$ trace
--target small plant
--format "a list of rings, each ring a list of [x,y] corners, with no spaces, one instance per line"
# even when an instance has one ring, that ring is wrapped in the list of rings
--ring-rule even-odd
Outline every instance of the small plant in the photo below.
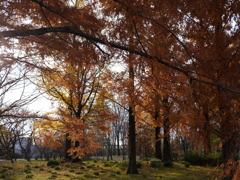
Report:
[[[190,163],[188,162],[186,162],[184,163],[185,167],[189,168],[190,167]]]
[[[116,174],[113,173],[109,176],[113,177],[116,177]]]
[[[85,167],[83,166],[81,166],[80,169],[85,169]]]
[[[87,168],[92,168],[92,165],[88,165]]]
[[[74,169],[70,169],[69,172],[74,172]]]
[[[95,176],[88,174],[87,174],[82,175],[86,178],[95,178]]]
[[[93,172],[95,173],[93,174],[98,176],[99,174],[99,172]]]
[[[68,174],[64,174],[64,176],[69,177],[71,176]]]
[[[67,165],[64,166],[68,168],[70,167],[71,167],[71,166],[67,164]]]
[[[147,176],[147,174],[142,174],[143,178],[146,178]]]
[[[121,174],[121,171],[116,171],[116,174]]]
[[[0,172],[0,173],[4,173],[8,171],[7,169],[2,169]]]
[[[31,172],[31,170],[27,169],[23,171],[27,174],[30,174]]]
[[[33,178],[33,175],[31,174],[28,175],[27,174],[25,178],[29,178],[29,179]]]
[[[44,171],[44,169],[42,168],[38,169],[41,171]]]
[[[172,167],[173,165],[173,163],[171,162],[164,162],[164,167]]]
[[[36,169],[40,167],[36,165],[36,166],[33,167],[36,168]]]
[[[102,173],[106,173],[106,170],[101,170],[100,172]]]
[[[56,170],[61,170],[60,166],[56,166],[55,169]]]
[[[48,179],[54,179],[58,177],[56,174],[52,174]]]
[[[59,161],[55,160],[50,160],[49,162],[48,160],[47,166],[56,166],[60,165]]]
[[[94,160],[94,163],[98,162],[96,161],[98,160]]]
[[[152,168],[156,168],[160,166],[160,161],[152,161],[151,160],[150,165]]]
[[[141,168],[142,167],[142,163],[138,161],[137,162],[136,164],[137,168]]]
[[[57,174],[57,172],[52,172],[52,174]]]
[[[76,174],[83,174],[83,173],[79,171],[80,172],[76,172]]]
[[[2,175],[1,173],[0,178],[5,179],[5,175],[3,173]]]
[[[110,166],[107,162],[106,164],[105,162],[104,167],[110,167]]]
[[[25,167],[30,167],[30,165],[26,165]]]
[[[150,162],[150,167],[155,168],[156,168],[160,167],[161,163],[161,160],[157,158],[153,158],[155,159],[151,159]]]

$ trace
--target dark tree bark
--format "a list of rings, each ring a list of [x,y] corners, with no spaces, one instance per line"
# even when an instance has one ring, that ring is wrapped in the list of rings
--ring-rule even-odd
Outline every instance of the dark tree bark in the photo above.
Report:
[[[131,56],[130,59],[128,66],[129,66],[129,77],[130,81],[129,88],[129,111],[128,109],[129,117],[129,128],[128,132],[129,154],[129,164],[127,172],[127,174],[138,174],[138,172],[136,164],[136,129],[135,125],[134,106],[134,102],[133,104],[134,98],[134,72],[133,65],[131,61]]]
[[[203,129],[203,136],[204,136],[203,140],[204,150],[204,154],[206,155],[211,153],[211,141],[210,137],[211,133],[210,128],[210,124],[208,108],[207,107],[203,107],[203,114],[205,118],[205,121]]]
[[[163,129],[164,127],[164,132],[163,147],[163,156],[162,161],[165,162],[170,162],[172,161],[171,152],[170,134],[169,118],[167,116],[164,120],[163,127],[164,125]]]
[[[155,127],[155,157],[159,159],[162,159],[162,154],[161,145],[161,141],[159,136],[161,129],[161,127]]]
[[[67,132],[65,139],[65,160],[70,161],[71,161],[71,157],[68,152],[69,149],[71,149],[71,141],[68,137],[69,135]]]
[[[135,118],[133,114],[133,111],[131,107],[129,107],[129,164],[127,172],[127,174],[138,174],[138,172],[136,164],[136,135],[135,122]]]

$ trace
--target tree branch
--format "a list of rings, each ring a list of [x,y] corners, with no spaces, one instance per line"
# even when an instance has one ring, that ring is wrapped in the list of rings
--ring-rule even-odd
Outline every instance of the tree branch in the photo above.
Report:
[[[7,37],[13,37],[34,36],[43,35],[48,33],[59,32],[73,34],[87,39],[88,40],[102,44],[111,46],[112,47],[117,49],[122,50],[144,57],[151,59],[153,59],[162,64],[183,74],[188,77],[188,78],[198,82],[204,83],[215,86],[220,87],[231,92],[240,94],[240,91],[228,88],[223,86],[223,85],[213,82],[202,80],[194,77],[190,74],[196,74],[192,71],[188,71],[173,65],[157,57],[151,55],[145,52],[140,51],[133,49],[117,44],[110,42],[108,42],[104,40],[91,35],[83,32],[84,31],[79,30],[74,26],[64,26],[62,27],[52,27],[44,28],[29,30],[18,30],[4,31],[0,32],[0,39]]]

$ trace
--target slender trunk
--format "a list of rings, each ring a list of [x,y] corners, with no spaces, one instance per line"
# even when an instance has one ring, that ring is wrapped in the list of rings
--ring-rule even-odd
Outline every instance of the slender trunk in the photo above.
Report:
[[[129,111],[128,109],[129,117],[129,127],[128,131],[129,155],[129,164],[127,172],[127,174],[138,174],[138,172],[136,164],[136,129],[135,124],[134,105],[134,94],[135,90],[134,85],[134,70],[133,65],[131,61],[131,54],[130,56],[128,65],[129,67],[129,78],[130,82],[128,91],[129,99]]]
[[[120,142],[119,133],[117,136],[117,155],[120,156]]]
[[[155,157],[159,159],[162,159],[162,155],[161,144],[161,140],[159,134],[160,136],[161,127],[155,127]]]
[[[135,120],[135,116],[134,118],[132,107],[129,107],[129,164],[127,172],[127,174],[138,174],[138,172],[136,164],[136,137]]]
[[[170,162],[172,161],[171,152],[170,136],[170,129],[169,122],[169,118],[165,118],[164,121],[163,125],[164,127],[164,135],[163,150],[163,156],[162,161],[165,162]]]
[[[70,161],[71,161],[71,157],[68,152],[69,149],[71,149],[71,141],[68,137],[69,135],[67,132],[65,139],[65,160]]]
[[[206,155],[211,153],[211,145],[210,132],[211,134],[210,130],[210,126],[209,121],[210,123],[208,109],[207,107],[203,107],[203,114],[205,118],[204,126],[204,130],[203,134],[204,138],[203,138],[204,154]]]

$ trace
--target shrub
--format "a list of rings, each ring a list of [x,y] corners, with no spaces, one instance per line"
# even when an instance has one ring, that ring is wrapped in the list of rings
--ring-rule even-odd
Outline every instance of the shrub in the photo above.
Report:
[[[80,169],[85,169],[85,167],[83,166],[81,166]]]
[[[198,153],[194,151],[190,151],[186,153],[184,157],[184,161],[186,161],[192,164],[197,165],[203,165],[204,163],[204,157]]]
[[[0,173],[4,173],[8,171],[7,169],[2,169],[0,172]]]
[[[76,174],[84,174],[81,172],[76,172]]]
[[[150,162],[150,167],[155,168],[160,167],[161,161],[160,159],[152,159]]]
[[[107,163],[105,163],[104,165],[105,167],[109,167],[111,166]]]
[[[60,166],[56,166],[55,169],[56,170],[61,170]]]
[[[185,154],[187,155],[185,155],[183,160],[195,165],[208,165],[206,164],[210,165],[215,166],[218,164],[222,162],[222,158],[220,153],[215,153],[207,155],[201,155],[201,154],[194,151],[190,151]]]
[[[31,172],[31,170],[27,169],[23,171],[27,174],[30,174]]]
[[[95,173],[93,174],[98,176],[99,174],[99,172],[93,172]]]
[[[33,178],[33,175],[31,174],[28,175],[27,174],[25,178]]]
[[[44,169],[42,168],[38,169],[41,171],[44,171]]]
[[[186,162],[184,163],[185,167],[189,168],[190,167],[190,163],[188,162]]]
[[[74,172],[74,169],[70,169],[69,172]]]
[[[52,174],[48,179],[54,179],[58,177],[56,174]]]
[[[5,175],[3,173],[2,175],[1,173],[0,178],[5,179]]]
[[[112,177],[116,177],[116,174],[113,173],[109,175]]]
[[[142,167],[142,163],[138,161],[137,162],[136,164],[137,168],[141,168]]]
[[[124,161],[120,163],[119,166],[120,167],[128,167],[128,161]]]
[[[39,166],[34,166],[34,168],[39,168]]]
[[[56,166],[60,165],[59,161],[55,160],[50,160],[49,162],[48,160],[47,166]]]
[[[121,172],[120,171],[116,171],[116,174],[121,174]]]
[[[82,175],[86,178],[95,178],[95,176],[88,174],[87,174]]]
[[[173,163],[171,162],[164,162],[164,167],[172,167],[173,165]]]

